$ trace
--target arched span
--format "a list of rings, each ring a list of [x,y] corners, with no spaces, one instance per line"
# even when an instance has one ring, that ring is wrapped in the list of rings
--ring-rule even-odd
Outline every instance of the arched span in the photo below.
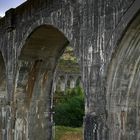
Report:
[[[28,24],[26,28],[21,24],[19,27],[20,28],[20,26],[23,26],[25,28],[23,34],[22,32],[21,36],[18,37],[17,46],[18,46],[17,51],[17,56],[20,56],[20,53],[26,42],[26,41],[31,34],[36,30],[42,26],[49,26],[53,28],[54,29],[59,30],[57,31],[64,35],[68,40],[71,45],[71,46],[75,47],[76,43],[73,39],[72,27],[69,29],[65,29],[63,26],[61,27],[52,21],[50,18],[46,17],[42,17],[40,18],[34,22],[32,23],[30,23],[32,24],[28,26]],[[19,29],[17,29],[19,30],[21,29]]]
[[[66,38],[62,32],[61,32],[56,28],[50,25],[41,25],[33,30],[24,43],[19,56],[18,65],[17,84],[14,99],[16,103],[17,108],[16,119],[20,118],[20,114],[22,114],[23,119],[24,117],[25,119],[28,114],[28,127],[29,133],[28,131],[25,137],[31,139],[29,140],[34,140],[38,139],[42,140],[51,139],[52,135],[52,129],[51,129],[53,124],[52,119],[52,86],[54,73],[58,60],[62,54],[69,43],[68,39]]]
[[[116,51],[120,42],[120,41],[123,37],[129,26],[133,21],[136,16],[139,12],[140,6],[140,2],[139,0],[135,0],[134,2],[128,9],[125,13],[116,27],[113,31],[107,42],[106,46],[107,48],[107,53],[108,51],[107,56],[108,61],[109,63],[111,58],[112,58]]]
[[[38,51],[40,48],[40,53],[42,49],[42,52],[47,56],[45,53],[46,53],[48,52],[44,52],[44,48],[45,50],[50,49],[54,49],[51,47],[55,47],[57,45],[56,49],[60,46],[66,46],[70,43],[69,42],[63,33],[60,31],[55,27],[51,25],[44,25],[46,24],[40,25],[40,24],[37,26],[38,25],[34,26],[36,25],[31,26],[27,32],[28,33],[24,36],[23,41],[24,42],[21,42],[19,49],[21,50],[19,51],[21,55],[18,55],[21,57],[22,54],[23,56],[22,52],[26,51],[27,54],[26,48],[31,49],[31,45],[35,48],[33,45],[38,46]],[[39,42],[37,45],[36,42]],[[42,53],[39,55],[41,56]],[[52,39],[56,38],[55,39],[55,40]],[[25,46],[29,45],[28,46],[28,47]],[[49,43],[51,44],[46,44]]]
[[[107,123],[109,127],[110,132],[109,135],[109,139],[112,140],[120,140],[125,139],[134,140],[139,140],[140,138],[140,125],[139,127],[140,121],[140,113],[139,115],[140,109],[140,56],[140,15],[139,13],[127,30],[122,39],[116,52],[113,57],[108,71],[107,80],[107,103],[108,117],[108,121]]]
[[[67,39],[65,37],[58,29],[53,27],[54,26],[46,25],[42,25],[33,31],[28,38],[27,37],[26,43],[22,50],[21,55],[21,57],[31,58],[31,54],[31,50],[33,54],[32,55],[34,58],[32,59],[39,59],[39,58],[43,59],[47,59],[47,57],[54,56],[58,55],[56,54],[58,53],[62,54],[63,50],[63,47],[66,47],[69,43]]]

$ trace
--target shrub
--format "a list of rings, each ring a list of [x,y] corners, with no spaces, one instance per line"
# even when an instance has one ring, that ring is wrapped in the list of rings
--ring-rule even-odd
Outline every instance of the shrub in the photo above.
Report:
[[[83,91],[78,87],[75,88],[71,90],[72,91],[68,90],[68,94],[66,94],[66,98],[65,96],[63,102],[61,102],[57,104],[56,105],[54,111],[55,111],[54,120],[56,124],[56,125],[60,125],[74,127],[78,127],[82,126],[83,122],[84,110],[84,100]]]

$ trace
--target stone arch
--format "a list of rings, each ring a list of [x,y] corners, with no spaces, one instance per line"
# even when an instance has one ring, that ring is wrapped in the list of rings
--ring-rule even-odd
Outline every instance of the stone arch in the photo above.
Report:
[[[61,91],[65,91],[65,78],[63,74],[61,77],[60,75],[60,83],[61,81],[60,86]]]
[[[70,84],[70,88],[74,88],[75,86],[75,80],[73,76],[71,74],[69,77]]]
[[[105,45],[106,45],[107,51],[108,52],[107,55],[107,60],[109,63],[111,59],[115,53],[119,45],[117,44],[119,44],[121,39],[122,39],[127,29],[131,23],[131,21],[132,23],[135,17],[139,12],[139,8],[140,2],[139,0],[135,0],[133,3],[124,14],[120,21],[117,25],[116,27],[111,34],[109,38],[109,39]]]
[[[21,54],[19,57],[19,59],[23,59],[23,57],[27,59],[27,60],[30,59],[29,61],[31,62],[33,60],[37,61],[34,63],[41,63],[49,60],[46,59],[51,59],[50,61],[55,61],[51,63],[58,63],[56,62],[63,52],[65,48],[69,42],[63,34],[56,28],[50,25],[42,25],[38,27],[33,31],[31,33],[26,39],[26,46],[24,45],[22,49]],[[44,32],[44,35],[41,37],[39,37],[38,32],[40,35],[40,32]],[[52,41],[51,38],[58,38]],[[47,44],[47,42],[51,42],[51,44]],[[33,51],[32,54],[33,55],[30,55],[31,51]],[[50,31],[51,33],[52,32],[50,37],[49,35]],[[48,47],[45,47],[46,43]],[[52,48],[52,54],[50,53],[51,51]],[[35,41],[35,38],[38,38],[38,40],[36,39]],[[53,54],[55,57],[53,58]],[[57,42],[57,43],[55,42],[56,40]],[[24,64],[27,65],[27,63]],[[53,34],[54,31],[54,36]],[[30,37],[33,36],[32,38]],[[45,41],[44,43],[42,42]],[[36,43],[37,43],[39,44],[35,44]],[[34,46],[31,45],[33,45],[34,43]],[[45,33],[46,31],[46,35]],[[42,37],[42,41],[41,39]],[[60,43],[59,41],[60,39]],[[59,46],[56,46],[57,45]],[[56,50],[53,50],[54,49]]]
[[[82,80],[81,76],[78,76],[76,80],[76,86],[78,86],[82,87]]]
[[[67,78],[67,84],[66,82],[67,88],[70,88],[70,77]]]
[[[112,58],[109,69],[108,68],[107,83],[107,102],[108,118],[109,134],[109,139],[118,140],[123,139],[127,139],[131,140],[136,139],[140,139],[140,134],[139,136],[140,129],[139,125],[140,121],[139,117],[140,117],[139,111],[140,111],[139,103],[140,99],[140,87],[139,89],[140,77],[139,73],[140,71],[140,56],[139,58],[140,50],[140,14],[138,14],[128,28],[121,41],[119,45],[117,50]]]
[[[44,24],[36,28],[26,36],[26,41],[21,42],[22,47],[20,46],[19,45],[18,56],[18,63],[17,84],[14,99],[17,105],[17,110],[18,114],[23,113],[23,116],[29,116],[28,125],[30,131],[29,131],[28,135],[29,139],[51,139],[51,135],[52,119],[51,108],[52,110],[52,87],[54,72],[59,58],[62,54],[69,43],[69,41],[62,32],[58,30],[58,29],[51,25],[46,25]],[[17,115],[17,120],[20,116]],[[36,134],[33,137],[32,133]],[[48,131],[47,135],[46,131]],[[37,134],[40,133],[40,135]]]
[[[21,51],[23,47],[26,42],[27,38],[38,28],[41,26],[51,26],[56,29],[60,31],[58,32],[61,32],[68,40],[72,47],[75,47],[77,44],[76,40],[74,40],[74,34],[71,32],[72,30],[71,28],[68,32],[63,25],[61,28],[59,24],[56,23],[58,22],[54,22],[49,18],[45,16],[44,18],[44,16],[40,18],[36,20],[37,19],[32,19],[36,21],[32,23],[31,22],[28,26],[27,24],[27,27],[21,24],[22,25],[20,25],[18,30],[20,30],[20,27],[24,27],[23,31],[24,30],[25,30],[23,35],[18,38],[17,43],[18,49],[17,54],[18,52],[17,56],[20,56]],[[24,24],[26,24],[25,22]],[[74,27],[70,27],[72,28]]]
[[[65,91],[65,76],[64,75],[60,75],[58,78],[56,85],[56,90],[61,91]]]

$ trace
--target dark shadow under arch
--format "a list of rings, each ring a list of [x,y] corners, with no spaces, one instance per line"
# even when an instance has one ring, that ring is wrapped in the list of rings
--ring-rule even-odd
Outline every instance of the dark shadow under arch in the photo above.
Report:
[[[42,25],[38,27],[29,35],[29,36],[26,40],[26,42],[23,47],[21,52],[20,59],[23,59],[23,57],[27,59],[29,58],[36,59],[43,59],[43,60],[48,58],[48,57],[57,55],[57,53],[58,53],[62,54],[64,50],[62,49],[65,48],[69,43],[69,42],[62,32],[61,32],[56,28],[50,25]]]
[[[124,14],[120,21],[113,31],[107,42],[106,46],[108,50],[108,52],[111,52],[107,54],[109,55],[108,57],[109,61],[109,63],[111,58],[112,58],[116,51],[119,45],[119,44],[126,32],[129,27],[135,19],[139,13],[140,12],[139,8],[140,2],[139,4],[139,0],[135,0],[133,4],[128,9]],[[113,44],[111,43],[113,38],[115,37],[116,38],[113,42]]]

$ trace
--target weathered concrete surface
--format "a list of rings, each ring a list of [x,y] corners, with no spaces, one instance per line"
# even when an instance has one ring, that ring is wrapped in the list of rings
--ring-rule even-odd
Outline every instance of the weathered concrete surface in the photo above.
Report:
[[[111,134],[110,132],[109,138],[112,139],[119,140],[117,139],[126,140],[133,139],[137,140],[140,139],[140,129],[139,124],[140,122],[139,117],[140,104],[139,106],[140,100],[140,88],[139,84],[140,76],[139,72],[140,68],[140,55],[139,57],[140,49],[140,18],[139,14],[137,18],[136,18],[128,29],[123,38],[116,52],[112,58],[112,59],[108,73],[108,78],[107,99],[108,121],[108,126],[113,130]]]
[[[54,72],[58,59],[62,54],[69,43],[75,48],[75,53],[79,61],[85,93],[86,100],[85,105],[86,110],[85,114],[84,131],[84,140],[139,140],[139,94],[139,48],[139,26],[140,22],[139,18],[135,18],[140,8],[140,0],[89,0],[85,1],[79,0],[29,0],[15,9],[9,10],[4,18],[0,19],[0,46],[5,66],[5,82],[0,85],[4,90],[6,101],[2,104],[0,117],[2,121],[3,125],[1,129],[0,134],[2,140],[16,140],[20,139],[31,140],[52,140],[51,135],[52,117],[51,113],[52,101],[52,87]],[[135,25],[134,32],[129,24]],[[132,21],[137,22],[136,25]],[[126,76],[127,80],[123,80]],[[127,40],[127,33],[129,35]],[[125,37],[123,36],[126,31]],[[3,67],[1,62],[1,67]]]

